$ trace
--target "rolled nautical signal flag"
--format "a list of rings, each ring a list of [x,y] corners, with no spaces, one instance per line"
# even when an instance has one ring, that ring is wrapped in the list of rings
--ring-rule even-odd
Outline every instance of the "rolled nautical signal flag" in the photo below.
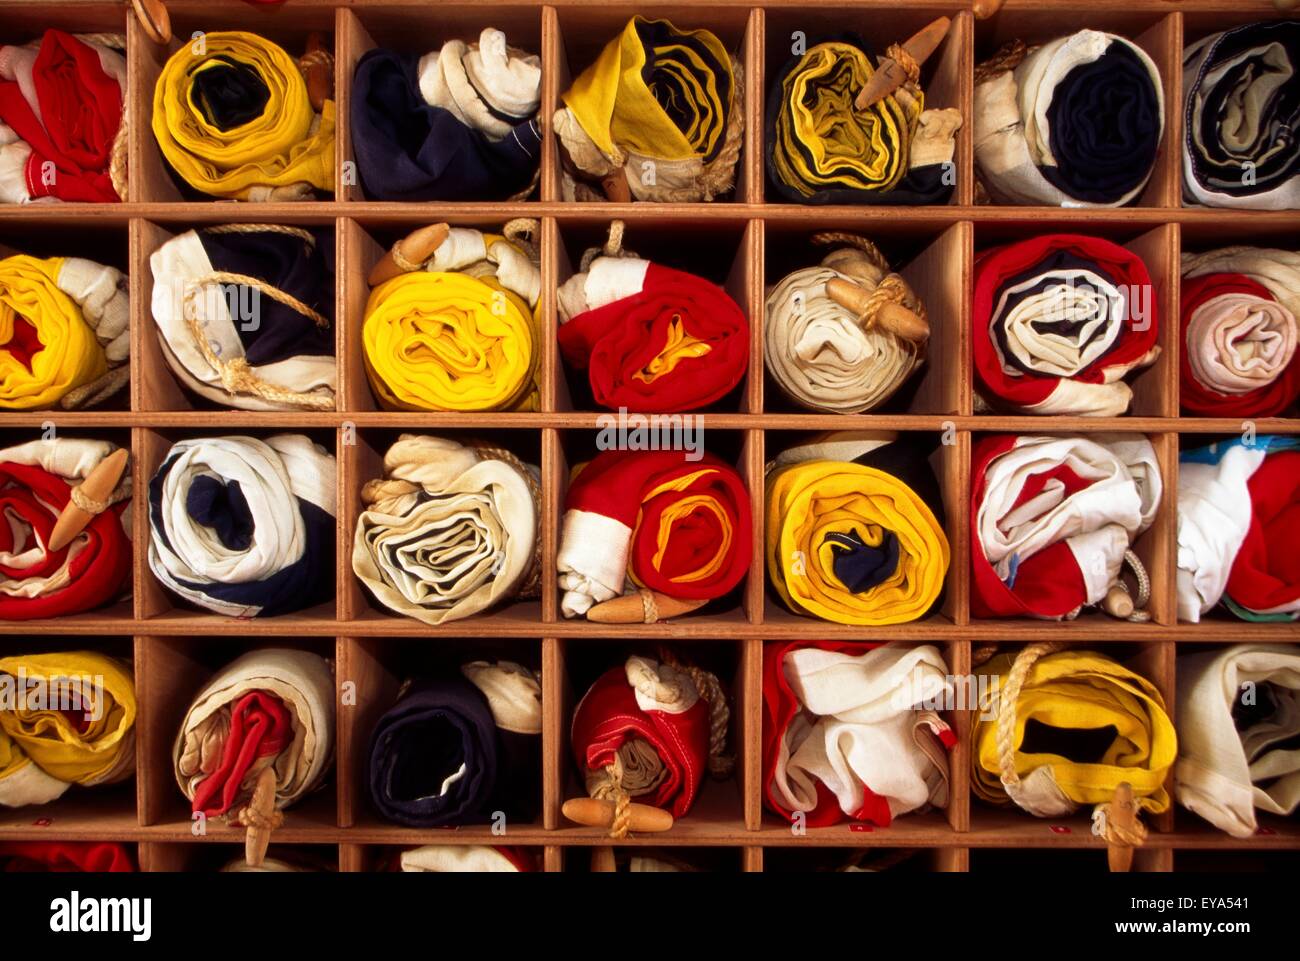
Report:
[[[110,203],[125,199],[117,190],[125,190],[125,140],[117,139],[123,120],[126,83],[125,36],[110,40],[107,34],[81,37],[50,28],[40,39],[26,45],[0,45],[0,203],[23,203],[49,198],[63,201]]]
[[[636,200],[675,202],[711,201],[732,190],[744,132],[744,86],[741,65],[710,30],[680,30],[667,20],[649,20],[637,15],[605,47],[596,61],[574,80],[552,122],[565,166],[563,189],[565,199]],[[606,194],[601,196],[588,184],[604,182]]]
[[[1180,379],[1180,403],[1184,410],[1198,416],[1244,418],[1279,416],[1289,410],[1300,396],[1300,363],[1296,352],[1300,321],[1300,252],[1236,246],[1203,253],[1184,253],[1182,267],[1182,344]]]
[[[623,595],[628,580],[637,588],[676,599],[703,602],[724,596],[739,585],[748,570],[752,544],[751,511],[744,481],[735,469],[709,453],[693,461],[682,451],[605,450],[579,469],[568,488],[557,559],[562,612],[566,618],[586,614],[592,606]]]
[[[404,271],[374,287],[367,302],[361,330],[366,366],[372,388],[384,409],[481,412],[538,408],[537,370],[540,357],[538,306],[541,284],[539,248],[525,234],[536,229],[536,222],[506,224],[507,236],[454,227],[426,264],[406,264]]]
[[[428,845],[403,851],[400,856],[400,871],[410,873],[522,873],[539,871],[536,859],[528,848],[463,844],[465,845]]]
[[[656,413],[694,410],[719,401],[740,384],[749,363],[749,323],[743,311],[724,289],[701,277],[607,248],[606,254],[585,260],[581,270],[561,285],[558,292],[559,344],[565,360],[573,369],[586,370],[595,404],[603,408]]]
[[[1292,19],[1247,24],[1204,37],[1187,48],[1182,56],[1185,124],[1182,158],[1185,201],[1209,206],[1269,210],[1300,208],[1300,23]]]
[[[504,815],[509,823],[528,823],[536,818],[541,802],[541,692],[538,674],[514,662],[474,661],[463,665],[458,675],[410,682],[394,705],[379,720],[369,740],[367,775],[371,800],[380,814],[391,822],[421,828],[488,823]]]
[[[384,454],[384,477],[367,482],[360,493],[363,505],[355,533],[351,565],[359,578],[385,607],[433,625],[465,618],[518,596],[536,596],[540,591],[540,481],[538,469],[502,449],[461,444],[449,439],[405,434]]]
[[[0,620],[11,621],[52,618],[80,613],[101,606],[129,593],[132,572],[131,523],[131,472],[127,469],[114,490],[99,503],[77,502],[93,515],[82,531],[66,546],[56,551],[48,549],[49,539],[64,509],[74,500],[73,490],[119,448],[106,441],[66,438],[30,442],[0,450],[0,504],[9,523],[0,528]]]
[[[1049,234],[982,252],[975,263],[973,353],[980,390],[992,404],[1028,414],[1118,416],[1128,411],[1133,391],[1123,378],[1158,358],[1159,306],[1148,270],[1139,257],[1112,241],[1080,235]]]
[[[1165,784],[1177,753],[1177,737],[1160,692],[1150,681],[1107,656],[1090,651],[1074,649],[1040,655],[1041,644],[1014,654],[1000,654],[977,669],[998,678],[998,714],[980,711],[972,719],[972,790],[978,799],[995,804],[1013,804],[1038,818],[1068,815],[1085,806],[1110,804],[1121,782],[1129,783],[1140,810],[1158,814],[1170,808],[1170,796]],[[1019,684],[1012,673],[1019,658],[1025,672]]]
[[[0,258],[0,408],[15,410],[48,409],[80,409],[102,402],[125,385],[129,377],[130,315],[126,276],[115,268],[77,257],[35,258],[24,254]]]
[[[148,560],[155,577],[182,598],[205,609],[235,617],[269,616],[293,612],[330,600],[335,594],[336,463],[334,456],[303,435],[283,434],[262,439],[248,436],[204,437],[181,441],[172,446],[149,485],[150,542]]]
[[[987,192],[997,203],[1071,207],[1128,205],[1140,196],[1154,170],[1165,122],[1164,92],[1158,66],[1143,49],[1122,36],[1086,29],[1026,50],[1018,41],[977,70],[974,98],[974,146],[976,166]]]
[[[1178,695],[1176,708],[1179,749],[1175,772],[1175,795],[1179,803],[1234,837],[1249,838],[1257,833],[1257,811],[1290,817],[1300,805],[1300,755],[1292,748],[1300,732],[1300,646],[1279,644],[1238,644],[1219,650],[1185,654],[1177,658]]]
[[[324,658],[308,651],[268,648],[249,651],[226,666],[196,695],[182,722],[172,751],[176,781],[196,813],[239,821],[262,771],[271,767],[275,773],[274,807],[278,810],[292,805],[322,784],[332,759],[335,733],[335,691],[331,664]]]
[[[816,265],[792,271],[767,292],[764,328],[764,354],[768,372],[791,401],[809,409],[839,414],[863,413],[883,405],[925,361],[928,338],[925,305],[904,277],[895,272],[872,241],[852,234],[829,233],[812,236],[815,244],[838,245]],[[883,321],[885,304],[910,312],[919,320],[923,335],[901,333]],[[866,313],[848,304],[837,283],[850,285],[872,299]]]
[[[109,842],[12,841],[0,843],[0,873],[19,872],[64,873],[119,873],[136,871],[135,857],[126,844]]]
[[[518,199],[532,190],[539,170],[542,140],[537,116],[540,100],[541,66],[539,57],[509,46],[504,32],[485,27],[477,42],[447,40],[439,50],[420,56],[384,49],[367,50],[357,63],[351,98],[351,137],[361,183],[370,199],[404,202]]]
[[[189,230],[170,239],[149,256],[154,282],[151,307],[162,356],[180,384],[208,401],[245,410],[334,410],[337,382],[335,355],[333,233],[281,225],[235,224]]]
[[[838,623],[867,626],[904,623],[926,616],[938,605],[951,559],[939,486],[923,451],[889,432],[841,432],[827,435],[780,453],[768,468],[766,484],[766,555],[769,580],[783,603],[794,612]]]
[[[300,64],[276,43],[244,31],[213,31],[180,46],[165,63],[155,85],[152,108],[152,130],[165,160],[182,181],[200,193],[221,198],[251,201],[287,201],[309,199],[315,191],[334,192],[335,102],[327,98],[318,112],[312,104]]]
[[[777,73],[768,91],[765,153],[768,179],[783,199],[796,203],[825,204],[868,203],[922,205],[946,203],[956,181],[949,169],[955,153],[955,135],[963,120],[957,109],[928,109],[918,74],[866,109],[858,109],[854,101],[882,65],[859,37],[847,35],[815,44],[793,58]]]
[[[1300,537],[1300,437],[1262,435],[1215,444],[1181,453],[1178,480],[1178,562],[1177,585],[1179,619],[1195,622],[1221,603],[1236,616],[1250,621],[1288,621],[1300,618],[1300,572],[1293,547]]]
[[[1009,617],[1070,618],[1083,607],[1099,605],[1120,585],[1123,564],[1140,565],[1130,547],[1155,519],[1164,488],[1154,448],[1145,436],[1101,434],[1085,437],[995,434],[978,439],[972,451],[971,534],[972,575],[971,608],[976,618]]]
[[[91,651],[71,651],[0,658],[0,806],[14,807],[51,802],[64,794],[74,784],[86,787],[113,784],[129,778],[135,771],[135,725],[137,706],[130,664]]]
[[[948,750],[958,741],[955,733],[937,712],[954,690],[947,667],[937,647],[889,645],[873,648],[858,642],[776,642],[765,645],[763,665],[763,796],[767,807],[789,821],[802,812],[809,827],[827,826],[846,819],[888,826],[898,816],[932,807],[946,808],[950,795]]]

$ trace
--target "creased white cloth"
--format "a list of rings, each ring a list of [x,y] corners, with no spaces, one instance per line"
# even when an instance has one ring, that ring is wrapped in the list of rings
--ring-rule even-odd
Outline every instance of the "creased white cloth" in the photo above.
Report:
[[[531,307],[536,308],[540,296],[541,280],[540,268],[523,250],[507,239],[493,235],[489,244],[489,236],[476,229],[452,227],[447,237],[434,253],[426,268],[430,272],[458,272],[474,278],[494,277],[505,288],[526,300]]]
[[[1219,650],[1180,656],[1177,660],[1177,725],[1179,740],[1175,793],[1180,803],[1234,837],[1249,837],[1256,832],[1256,810],[1290,816],[1300,805],[1300,751],[1293,744],[1300,731],[1300,647],[1289,645],[1240,644]],[[1242,707],[1242,715],[1254,721],[1239,729],[1233,707]]]
[[[486,698],[496,726],[502,730],[523,734],[540,734],[542,730],[541,686],[539,676],[531,670],[515,662],[505,661],[480,661],[467,662],[461,668],[462,673]]]
[[[504,32],[486,27],[475,45],[456,40],[446,41],[439,51],[427,54],[420,59],[417,70],[420,91],[427,104],[448,110],[463,123],[496,141],[506,137],[519,122],[535,115],[540,107],[541,66],[539,57],[508,46]]]
[[[400,863],[402,872],[465,873],[518,873],[519,869],[510,859],[493,847],[482,845],[428,845],[401,852]]]

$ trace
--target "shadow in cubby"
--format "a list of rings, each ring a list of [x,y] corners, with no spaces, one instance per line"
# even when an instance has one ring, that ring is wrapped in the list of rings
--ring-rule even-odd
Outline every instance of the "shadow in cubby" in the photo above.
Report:
[[[141,825],[160,827],[189,838],[195,828],[190,804],[176,781],[174,762],[176,741],[182,722],[198,694],[219,673],[239,657],[257,650],[288,649],[309,652],[327,660],[333,670],[335,655],[335,638],[222,636],[150,637],[136,638],[136,669],[139,712],[137,723],[137,749],[140,760],[139,812]],[[273,837],[275,844],[302,841],[301,834],[334,829],[338,822],[334,764],[332,757],[320,785],[284,810],[285,822]],[[205,833],[193,836],[212,842],[238,842],[244,835],[244,829],[212,817],[205,819]]]
[[[432,845],[445,844],[450,847],[469,847],[502,839],[484,839],[464,841],[458,835],[444,839],[438,837],[426,838],[406,844],[345,844],[340,846],[340,870],[346,872],[401,872],[401,857],[404,852],[427,844]],[[542,872],[544,868],[544,848],[540,846],[509,846],[508,860],[513,864],[525,863],[531,872]]]
[[[1174,870],[1180,873],[1211,873],[1216,874],[1267,873],[1283,876],[1293,876],[1300,867],[1300,851],[1290,850],[1211,850],[1179,849],[1172,852]]]
[[[875,243],[892,268],[905,279],[925,306],[930,333],[925,352],[926,360],[887,400],[863,414],[960,414],[969,412],[969,373],[964,362],[966,354],[964,328],[966,264],[970,233],[969,224],[960,223],[947,227],[920,219],[874,223],[842,218],[820,218],[815,232],[799,221],[770,221],[765,224],[763,243],[763,288],[762,353],[766,369],[766,298],[789,273],[819,265],[825,256],[842,245],[813,243],[814,234],[828,231],[855,234]],[[764,371],[762,408],[768,413],[824,413],[805,408],[789,398],[768,370]]]
[[[635,847],[635,840],[631,845],[616,847],[609,846],[571,847],[566,850],[563,869],[568,873],[652,873],[675,872],[698,873],[737,873],[743,870],[742,859],[743,849],[734,847],[683,847],[679,848],[659,847]]]
[[[744,314],[749,325],[749,364],[757,354],[759,308],[751,298],[756,228],[755,223],[737,220],[662,218],[650,216],[626,222],[621,249],[661,266],[691,273],[723,288]],[[582,219],[566,220],[559,230],[557,288],[578,272],[587,250],[603,251],[609,234],[610,218],[589,215],[586,207]],[[587,371],[567,363],[557,343],[553,373],[557,411],[606,410],[595,402]],[[751,368],[725,396],[695,411],[702,414],[714,413],[757,412],[758,407],[751,402],[754,372]],[[564,324],[556,311],[556,328]]]
[[[361,637],[342,639],[338,677],[344,695],[339,724],[340,824],[370,834],[391,834],[415,844],[439,843],[442,832],[453,832],[458,840],[474,839],[483,844],[511,844],[510,828],[526,830],[540,826],[540,814],[534,823],[521,825],[506,821],[504,835],[497,834],[492,823],[417,829],[387,820],[372,803],[369,786],[370,743],[377,723],[397,703],[405,681],[461,677],[461,666],[472,661],[510,661],[540,673],[542,665],[541,642],[531,639],[510,640],[489,637],[420,639]],[[542,784],[538,781],[533,799],[520,801],[524,808],[542,809]],[[380,867],[345,867],[349,870],[376,870]],[[438,763],[436,758],[431,747],[430,763]],[[542,752],[541,737],[538,733],[538,752]]]
[[[893,874],[909,874],[963,871],[964,850],[951,848],[927,848],[771,847],[764,850],[763,869],[765,873],[887,872]]]
[[[141,870],[155,872],[217,873],[226,870],[289,870],[301,872],[334,872],[339,870],[339,850],[335,844],[307,844],[289,845],[273,843],[268,847],[265,857],[267,862],[278,862],[277,867],[252,869],[246,866],[244,844],[236,842],[221,842],[210,844],[200,844],[180,842],[141,842],[140,847]]]
[[[180,629],[218,631],[253,621],[260,624],[274,624],[280,630],[332,628],[336,617],[336,600],[332,598],[308,608],[266,618],[237,618],[211,611],[187,600],[165,587],[149,569],[147,559],[148,545],[153,536],[149,514],[149,486],[175,443],[202,437],[250,437],[265,441],[268,437],[285,434],[303,435],[334,457],[336,453],[336,431],[331,428],[305,428],[287,427],[280,429],[252,429],[138,428],[134,481],[137,489],[134,520],[137,549],[137,567],[142,573],[137,599],[136,614],[140,619],[175,625]],[[337,545],[337,535],[322,547],[335,553]],[[327,486],[337,486],[337,468],[334,477],[322,481]]]

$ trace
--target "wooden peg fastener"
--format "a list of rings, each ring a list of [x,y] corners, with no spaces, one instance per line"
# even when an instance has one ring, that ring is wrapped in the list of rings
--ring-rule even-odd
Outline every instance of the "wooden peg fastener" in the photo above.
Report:
[[[886,56],[881,58],[877,69],[857,96],[854,106],[859,111],[866,109],[890,95],[908,80],[908,74],[904,67],[896,61]],[[951,20],[947,17],[939,17],[901,45],[917,64],[921,65],[931,56],[948,32]]]
[[[1139,808],[1130,783],[1122,781],[1117,788],[1114,798],[1107,808],[1108,828],[1106,834],[1109,870],[1113,872],[1127,872],[1131,869],[1134,853],[1133,840],[1139,843],[1144,832],[1139,819]]]
[[[173,37],[168,11],[163,0],[131,0],[131,5],[142,28],[150,40],[160,45],[167,45]]]
[[[1103,599],[1101,606],[1107,614],[1120,619],[1126,619],[1133,614],[1135,607],[1133,600],[1127,590],[1118,585],[1112,585]]]
[[[326,101],[333,99],[334,87],[333,66],[332,59],[326,47],[323,35],[319,32],[310,32],[306,40],[306,52],[302,60],[302,67],[310,101],[314,110],[320,113]]]
[[[612,873],[616,872],[615,854],[613,848],[608,846],[597,846],[592,849],[591,873]]]
[[[595,605],[587,611],[586,619],[597,623],[624,624],[651,623],[689,613],[702,607],[707,602],[703,599],[678,599],[654,591],[642,591],[635,594],[624,595]]]
[[[987,19],[993,16],[999,11],[1005,0],[974,0],[972,11],[976,19],[982,20]]]
[[[879,305],[873,318],[867,316],[870,293],[858,284],[839,278],[833,278],[826,283],[827,295],[838,304],[853,313],[868,331],[876,326],[903,339],[917,343],[924,343],[929,339],[930,329],[927,321],[901,304],[887,303]]]
[[[592,798],[575,798],[566,801],[562,807],[562,812],[566,818],[580,825],[607,829],[613,824],[615,815],[615,804],[611,801]],[[659,833],[670,830],[675,820],[670,812],[650,805],[631,803],[629,807],[629,832]]]
[[[608,201],[615,203],[629,203],[633,200],[624,169],[619,168],[600,180],[602,189]]]
[[[119,482],[126,467],[129,455],[125,448],[119,448],[102,460],[75,489],[80,495],[70,498],[60,515],[51,533],[47,547],[50,552],[62,550],[78,536],[97,514],[78,505],[78,500],[87,505],[106,504]]]
[[[283,822],[283,814],[275,809],[276,779],[274,767],[269,765],[259,773],[250,801],[240,815],[240,821],[246,825],[245,858],[250,867],[258,867],[263,863],[273,830],[281,826]]]
[[[440,223],[418,229],[393,245],[391,249],[372,269],[368,278],[369,285],[373,287],[406,272],[408,268],[399,265],[398,258],[407,263],[421,265],[428,261],[447,238],[451,229],[447,223]]]

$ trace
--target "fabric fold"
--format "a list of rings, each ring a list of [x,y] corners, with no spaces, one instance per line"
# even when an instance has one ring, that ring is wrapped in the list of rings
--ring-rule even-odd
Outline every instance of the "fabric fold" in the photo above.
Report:
[[[335,595],[336,462],[334,456],[303,435],[283,434],[261,439],[247,436],[203,437],[177,442],[168,452],[149,486],[150,569],[163,584],[189,602],[217,613],[235,617],[274,616],[321,604]]]
[[[21,872],[66,873],[120,873],[136,871],[135,857],[126,844],[110,842],[13,841],[0,843],[0,873]]]
[[[516,847],[497,847],[468,845],[428,845],[403,851],[400,856],[400,871],[410,873],[515,873],[534,872],[538,870],[535,859],[528,849]]]

